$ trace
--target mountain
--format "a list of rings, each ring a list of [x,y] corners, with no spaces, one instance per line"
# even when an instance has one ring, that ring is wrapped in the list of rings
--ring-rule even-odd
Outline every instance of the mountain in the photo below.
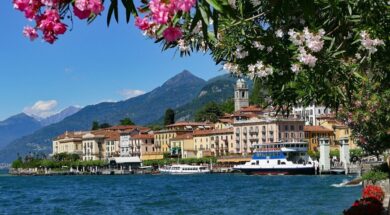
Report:
[[[32,133],[42,127],[39,121],[38,121],[32,117],[27,115],[23,113],[10,117],[9,118],[5,120],[0,122],[0,149],[12,141],[25,135],[31,134]]]
[[[40,119],[40,122],[42,126],[45,126],[56,123],[61,121],[67,117],[72,115],[78,112],[78,111],[82,109],[77,107],[71,106],[67,108],[58,113],[43,119]]]
[[[218,76],[207,81],[203,88],[199,92],[197,96],[190,102],[182,106],[175,109],[175,120],[178,121],[189,120],[193,120],[195,115],[196,111],[203,107],[206,104],[212,101],[218,103],[222,103],[234,97],[234,87],[236,83],[237,78],[227,74],[225,75]],[[252,81],[246,79],[248,87],[251,92],[252,86]],[[160,122],[164,121],[162,117],[159,121]]]
[[[71,116],[66,118],[60,122],[47,126],[38,130],[32,134],[14,141],[7,145],[4,149],[0,150],[0,162],[10,162],[15,159],[17,153],[24,154],[31,152],[51,152],[51,143],[53,138],[66,131],[85,130],[90,130],[93,121],[97,121],[103,123],[117,124],[123,118],[128,117],[137,124],[144,125],[158,120],[164,113],[167,108],[177,108],[193,100],[198,94],[206,82],[187,71],[184,71],[165,82],[162,86],[158,87],[150,92],[124,101],[116,102],[108,102],[87,106]]]
[[[227,74],[227,75],[218,76],[209,80],[201,90],[197,96],[191,102],[176,109],[175,110],[175,121],[189,120],[193,120],[196,112],[206,104],[210,102],[222,103],[234,97],[234,87],[236,83],[237,78]],[[248,87],[251,91],[252,87],[252,81],[247,80]]]

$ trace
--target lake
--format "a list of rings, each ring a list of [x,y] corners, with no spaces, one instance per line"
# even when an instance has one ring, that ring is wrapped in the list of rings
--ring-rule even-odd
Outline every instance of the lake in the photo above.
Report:
[[[179,176],[159,175],[96,176],[47,176],[17,177],[0,174],[0,214],[290,214],[294,215],[311,214],[341,214],[343,210],[347,208],[360,196],[361,187],[335,187],[331,184],[338,184],[347,179],[351,180],[353,176],[249,176],[237,174],[218,174]]]

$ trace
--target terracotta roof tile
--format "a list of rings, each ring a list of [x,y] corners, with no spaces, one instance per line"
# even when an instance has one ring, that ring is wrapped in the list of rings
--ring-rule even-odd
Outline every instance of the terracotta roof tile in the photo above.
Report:
[[[323,126],[304,126],[304,131],[311,132],[333,132],[333,130],[326,128]]]
[[[227,129],[222,129],[206,130],[198,130],[194,131],[193,136],[202,136],[207,135],[220,134],[233,133],[233,129],[231,128]]]

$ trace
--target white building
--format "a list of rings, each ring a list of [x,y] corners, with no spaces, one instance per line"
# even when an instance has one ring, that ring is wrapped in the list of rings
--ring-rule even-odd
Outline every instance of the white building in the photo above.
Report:
[[[327,114],[331,113],[330,109],[327,108],[323,106],[317,106],[313,104],[307,107],[300,106],[293,108],[293,113],[301,119],[305,120],[305,124],[308,125],[319,125],[319,121],[317,119],[320,115]]]

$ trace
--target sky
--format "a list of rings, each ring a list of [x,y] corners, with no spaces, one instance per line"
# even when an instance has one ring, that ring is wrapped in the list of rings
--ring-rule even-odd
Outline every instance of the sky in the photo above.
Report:
[[[68,106],[83,106],[108,101],[118,101],[147,92],[161,85],[167,80],[186,68],[195,75],[206,80],[216,76],[224,74],[220,65],[215,65],[210,56],[200,53],[183,58],[174,50],[162,52],[160,45],[145,37],[132,23],[126,24],[124,13],[120,13],[119,24],[112,22],[109,28],[106,24],[106,14],[107,10],[90,25],[83,21],[75,18],[73,25],[69,20],[65,21],[72,29],[61,36],[53,46],[38,39],[32,42],[22,35],[23,26],[36,24],[25,19],[23,14],[12,7],[12,0],[1,0],[0,6],[0,120],[21,112],[25,112],[43,117],[49,116]]]

